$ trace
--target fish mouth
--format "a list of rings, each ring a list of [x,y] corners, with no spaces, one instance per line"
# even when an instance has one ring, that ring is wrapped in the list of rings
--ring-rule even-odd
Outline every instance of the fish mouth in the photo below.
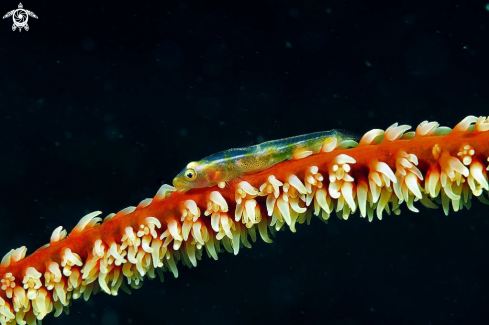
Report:
[[[181,193],[187,191],[188,189],[185,185],[180,182],[179,182],[178,178],[176,178],[172,181],[173,187],[175,187],[177,191]]]

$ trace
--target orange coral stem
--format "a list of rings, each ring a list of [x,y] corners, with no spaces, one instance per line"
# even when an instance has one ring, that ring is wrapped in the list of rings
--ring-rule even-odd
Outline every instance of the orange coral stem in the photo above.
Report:
[[[320,153],[283,162],[263,171],[247,175],[228,183],[225,188],[214,187],[194,189],[182,193],[173,191],[170,186],[164,185],[155,198],[141,202],[137,208],[127,208],[109,217],[99,226],[95,213],[89,215],[66,237],[59,229],[54,233],[50,244],[24,258],[25,248],[8,253],[0,266],[2,285],[0,292],[0,323],[9,324],[16,320],[32,322],[34,316],[41,319],[54,308],[58,310],[67,305],[72,294],[76,297],[86,290],[89,294],[97,282],[102,290],[115,294],[122,281],[122,272],[128,279],[131,286],[138,287],[139,278],[161,266],[171,269],[176,275],[175,259],[194,265],[201,255],[203,245],[214,258],[215,249],[219,250],[219,241],[236,253],[240,245],[248,246],[247,236],[254,237],[256,226],[266,241],[268,228],[272,233],[286,224],[295,232],[294,222],[302,223],[309,218],[314,206],[314,212],[326,220],[333,211],[345,219],[358,208],[362,216],[372,218],[374,209],[380,219],[383,210],[398,212],[400,203],[404,202],[414,211],[413,202],[419,200],[425,205],[433,207],[436,200],[448,212],[448,202],[452,202],[455,210],[462,208],[472,195],[481,197],[482,189],[489,190],[486,171],[489,154],[489,136],[487,119],[467,117],[451,132],[430,123],[422,123],[415,134],[404,134],[406,127],[394,125],[386,131],[374,130],[366,134],[355,148],[344,149],[348,144],[325,143]]]

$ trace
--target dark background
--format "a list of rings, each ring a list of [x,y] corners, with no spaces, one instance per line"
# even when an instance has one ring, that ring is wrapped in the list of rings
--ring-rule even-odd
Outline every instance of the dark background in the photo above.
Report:
[[[23,7],[36,13],[40,19],[29,18],[30,31],[12,32],[10,17],[0,23],[0,162],[0,247],[3,252],[26,244],[30,252],[48,242],[52,232],[59,224],[70,230],[84,214],[96,210],[112,213],[154,195],[161,183],[168,183],[188,162],[221,150],[294,135],[338,128],[361,134],[373,128],[386,128],[394,122],[415,126],[425,119],[452,127],[467,115],[488,115],[489,100],[488,61],[489,13],[483,1],[242,1],[170,1],[149,2],[25,1]],[[442,211],[422,208],[418,215],[403,208],[403,214],[369,222],[354,215],[347,222],[334,219],[327,226],[315,218],[310,226],[299,226],[296,234],[281,231],[272,244],[256,243],[251,250],[242,249],[237,257],[224,252],[216,262],[205,257],[195,269],[181,267],[178,280],[167,274],[165,282],[145,280],[144,288],[114,298],[102,293],[73,303],[69,316],[47,317],[43,324],[385,324],[488,324],[489,208],[474,200],[473,209],[444,216]],[[18,1],[1,1],[0,11],[5,13],[18,7]]]

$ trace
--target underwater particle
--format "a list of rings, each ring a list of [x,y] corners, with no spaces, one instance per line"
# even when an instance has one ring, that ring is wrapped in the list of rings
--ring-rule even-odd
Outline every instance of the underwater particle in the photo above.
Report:
[[[165,68],[171,69],[175,68],[179,68],[182,64],[183,58],[183,54],[181,49],[179,45],[171,40],[165,40],[158,44],[158,49],[154,52],[154,56],[159,65]]]
[[[326,49],[328,44],[328,35],[323,32],[318,32],[314,30],[308,30],[300,36],[299,40],[301,49],[310,53],[317,53]]]
[[[486,11],[489,11],[489,3],[487,3],[485,7]]]
[[[113,87],[111,83],[107,81],[106,82],[105,81],[103,85],[104,89],[104,90],[109,91],[113,89]]]
[[[297,8],[293,7],[292,6],[289,10],[289,16],[293,18],[297,18],[299,15],[299,10]]]
[[[120,133],[118,128],[114,125],[110,125],[108,126],[107,126],[104,133],[107,140],[115,140],[118,138],[122,138],[122,136]]]
[[[93,51],[95,48],[95,43],[91,38],[87,37],[82,41],[82,45],[84,49],[84,50],[89,51]]]
[[[183,137],[187,135],[187,130],[185,128],[181,128],[183,129],[180,129],[179,134]]]
[[[285,48],[289,48],[288,49],[292,48],[292,44],[290,42],[286,41],[285,44]]]

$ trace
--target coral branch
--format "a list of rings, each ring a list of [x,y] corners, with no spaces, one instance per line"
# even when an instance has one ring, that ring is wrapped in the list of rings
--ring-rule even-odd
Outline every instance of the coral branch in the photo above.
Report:
[[[222,248],[237,255],[241,247],[250,247],[250,240],[255,241],[258,234],[265,242],[271,242],[270,236],[288,227],[294,233],[296,223],[309,222],[313,214],[327,221],[332,213],[345,220],[358,211],[361,217],[382,219],[384,212],[398,214],[403,203],[411,210],[417,212],[416,202],[430,208],[437,208],[440,204],[447,215],[451,206],[454,211],[469,207],[472,195],[487,203],[482,193],[489,190],[487,174],[489,151],[489,121],[483,117],[479,118],[468,116],[452,130],[425,121],[418,126],[415,132],[405,133],[410,127],[394,124],[385,131],[375,130],[366,133],[358,143],[334,139],[325,141],[320,152],[295,155],[293,160],[280,163],[266,170],[232,180],[223,188],[217,186],[190,190],[181,194],[168,185],[163,185],[153,199],[145,199],[136,207],[128,207],[101,220],[99,211],[87,214],[69,234],[59,226],[54,230],[49,243],[27,257],[25,246],[6,253],[0,265],[0,324],[34,324],[54,310],[56,316],[67,309],[71,301],[82,296],[86,299],[94,292],[102,291],[115,296],[119,289],[139,288],[144,275],[153,278],[165,269],[178,276],[177,261],[189,266],[196,266],[205,251],[209,257],[216,259]]]

